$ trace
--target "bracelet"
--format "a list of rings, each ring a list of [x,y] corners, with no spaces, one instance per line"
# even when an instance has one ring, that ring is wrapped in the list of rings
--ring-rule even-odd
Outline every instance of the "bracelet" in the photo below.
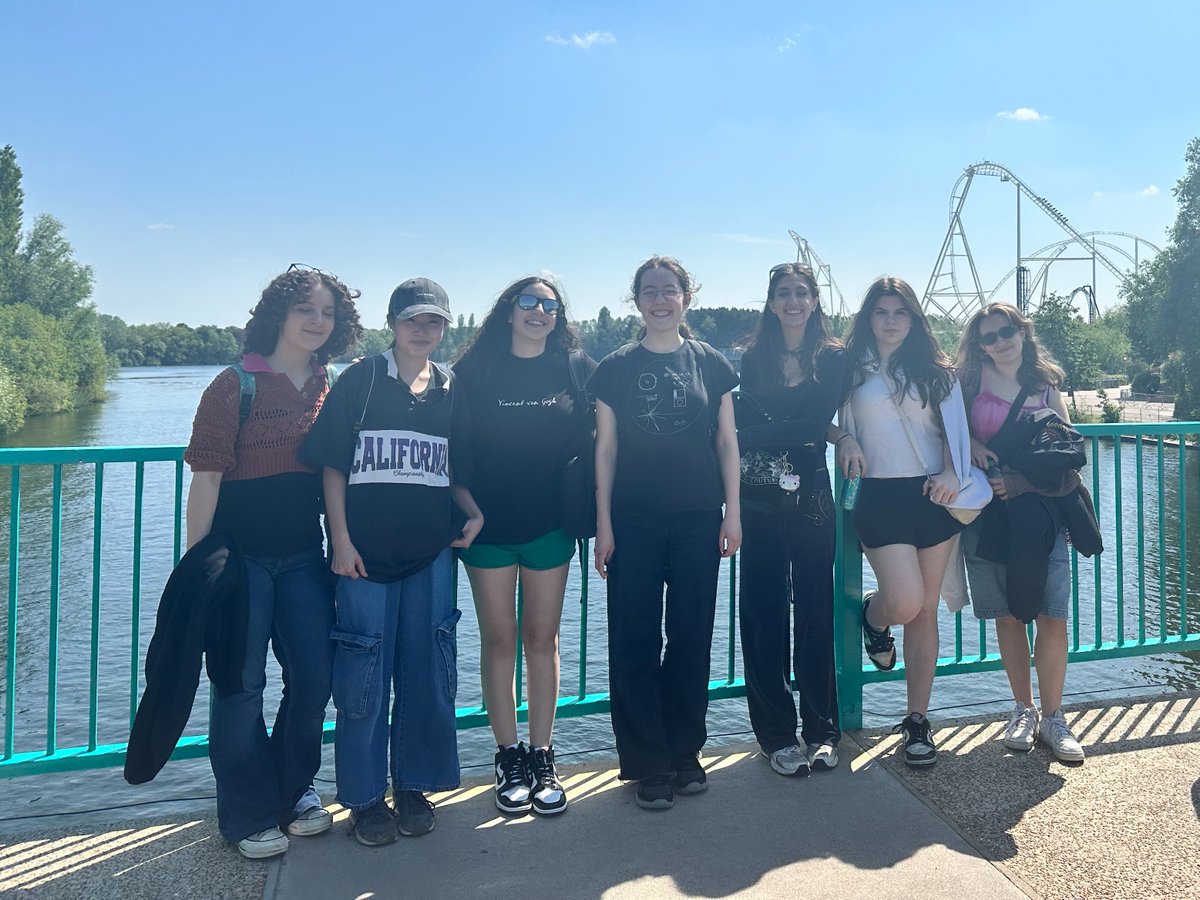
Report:
[[[835,448],[843,440],[853,436],[848,432],[839,437],[834,443],[833,445]]]

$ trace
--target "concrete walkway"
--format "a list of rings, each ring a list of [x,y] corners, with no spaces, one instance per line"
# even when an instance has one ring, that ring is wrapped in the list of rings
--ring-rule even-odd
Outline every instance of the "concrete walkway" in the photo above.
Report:
[[[677,798],[674,810],[648,813],[634,806],[632,788],[617,782],[614,769],[593,764],[564,769],[572,807],[558,820],[500,818],[492,805],[489,785],[478,783],[439,797],[435,832],[374,850],[360,846],[348,835],[344,811],[330,834],[294,841],[287,855],[268,862],[245,862],[217,834],[211,813],[113,825],[58,826],[48,832],[0,837],[0,895],[5,897],[238,898],[273,900],[375,897],[775,897],[1061,897],[1200,896],[1200,700],[1191,694],[1166,700],[1072,707],[1068,715],[1090,756],[1082,767],[1064,767],[1040,747],[1020,758],[1002,749],[997,719],[957,720],[938,729],[939,761],[932,771],[910,771],[895,757],[896,739],[883,730],[846,735],[838,770],[789,780],[774,774],[753,747],[722,748],[704,759],[712,788],[703,795]]]

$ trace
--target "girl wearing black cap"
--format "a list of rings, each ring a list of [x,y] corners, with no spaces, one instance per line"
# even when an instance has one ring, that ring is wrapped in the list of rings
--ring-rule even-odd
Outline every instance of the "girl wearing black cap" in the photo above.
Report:
[[[453,547],[468,547],[484,522],[470,492],[469,418],[448,371],[428,359],[440,342],[451,313],[444,289],[428,279],[411,279],[398,287],[391,298],[387,320],[395,342],[386,352],[363,360],[346,371],[334,387],[302,450],[305,460],[324,467],[323,481],[337,584],[333,692],[337,715],[335,753],[338,801],[351,810],[355,838],[367,847],[392,843],[398,834],[423,835],[434,828],[433,809],[423,794],[459,786],[454,699],[457,685],[456,626],[459,616],[452,587]],[[384,803],[390,769],[393,809]]]
[[[622,778],[637,781],[636,803],[647,810],[672,808],[675,794],[695,794],[707,789],[707,778],[698,758],[705,741],[710,656],[720,558],[734,555],[741,542],[738,448],[731,392],[739,381],[731,364],[708,344],[690,339],[682,320],[697,288],[691,276],[676,259],[655,256],[639,266],[631,283],[632,297],[645,322],[641,340],[618,349],[602,361],[588,385],[597,398],[596,474],[598,511],[594,566],[608,582],[609,657],[612,716]],[[663,653],[664,586],[666,590],[666,649]]]
[[[596,364],[578,348],[578,336],[569,321],[560,287],[548,278],[533,275],[514,282],[501,293],[473,339],[453,368],[466,388],[475,442],[473,491],[487,522],[472,546],[459,552],[470,580],[480,628],[482,692],[498,748],[495,757],[495,804],[503,813],[553,815],[565,811],[568,799],[556,772],[552,736],[559,686],[558,634],[569,563],[577,542],[563,530],[562,469],[579,448],[580,439],[590,440],[592,421],[589,402],[582,389]],[[523,604],[519,628],[527,669],[529,747],[518,741],[514,683],[518,627],[516,595],[519,576]]]

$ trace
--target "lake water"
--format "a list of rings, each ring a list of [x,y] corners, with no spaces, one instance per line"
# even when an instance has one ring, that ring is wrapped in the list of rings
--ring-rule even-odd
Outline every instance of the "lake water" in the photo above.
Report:
[[[173,463],[148,463],[145,476],[140,588],[135,594],[131,551],[134,519],[134,466],[126,464],[105,467],[104,484],[98,690],[98,743],[123,742],[128,732],[133,692],[140,687],[140,663],[153,630],[154,610],[175,556]],[[127,446],[186,443],[198,398],[219,367],[124,368],[109,385],[108,400],[73,414],[34,419],[17,435],[0,440],[0,446]],[[91,633],[94,469],[90,466],[66,467],[63,482],[57,741],[59,747],[86,744]],[[53,488],[48,470],[23,470],[15,740],[17,752],[37,750],[45,745],[51,548],[48,522]],[[148,802],[147,814],[160,813],[163,801],[212,796],[211,774],[205,760],[170,763],[154,783],[134,789],[124,784],[117,769],[5,781],[0,817],[47,814],[62,810]],[[561,626],[563,696],[607,690],[604,583],[588,569],[588,606],[579,603],[583,576],[574,562]],[[1072,665],[1067,678],[1067,701],[1200,687],[1200,664],[1185,654],[1160,655]],[[1008,710],[1011,698],[1003,672],[939,679],[934,688],[932,718]],[[607,715],[559,720],[555,740],[562,761],[615,754]],[[459,706],[480,703],[477,624],[465,576],[460,578]],[[713,703],[708,717],[712,745],[752,739],[743,699]],[[899,721],[906,709],[902,682],[867,687],[863,717],[868,728]],[[1178,457],[1172,449],[1166,462],[1168,596],[1177,592],[1178,548],[1171,544],[1177,511]],[[728,577],[722,570],[711,678],[725,678],[730,640]],[[460,732],[460,756],[467,774],[488,769],[494,747],[488,728]],[[1158,617],[1156,512],[1148,508],[1142,517],[1147,540],[1147,607],[1152,620]],[[1200,508],[1196,454],[1189,459],[1189,559],[1200,560]],[[1136,612],[1137,536],[1127,512],[1124,536],[1126,601]],[[1107,585],[1116,579],[1115,530],[1110,507],[1104,513],[1109,551],[1102,557],[1101,577]],[[1135,508],[1137,483],[1132,448],[1125,448],[1122,469],[1126,507]],[[0,523],[0,597],[8,596],[8,518]],[[588,683],[580,687],[579,635],[586,618]],[[197,702],[188,733],[204,733],[206,717],[202,698]],[[1113,449],[1104,446],[1094,463],[1111,479]],[[1081,640],[1089,641],[1095,611],[1085,608],[1080,615]],[[963,623],[967,654],[979,643],[970,614]],[[953,619],[942,616],[943,655],[953,644]],[[332,794],[331,748],[318,787]],[[1151,453],[1147,457],[1146,497],[1157,495]],[[1080,560],[1081,582],[1092,584],[1092,563]],[[0,510],[8,510],[7,470],[0,488]],[[1200,602],[1193,598],[1189,615],[1195,631]],[[1178,605],[1168,603],[1167,615],[1178,621]],[[134,633],[140,650],[136,660],[129,650]],[[0,619],[7,630],[7,609],[0,603]],[[740,652],[735,652],[735,674],[741,675]],[[1200,578],[1192,577],[1190,594],[1200,587]]]

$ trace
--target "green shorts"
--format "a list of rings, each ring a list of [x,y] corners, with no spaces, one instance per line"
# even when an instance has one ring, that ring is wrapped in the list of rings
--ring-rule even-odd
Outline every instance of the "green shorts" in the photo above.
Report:
[[[477,568],[492,569],[518,565],[533,570],[547,570],[556,568],[570,561],[575,552],[577,542],[561,529],[557,529],[522,544],[510,545],[474,543],[471,547],[458,550],[460,560],[466,565]]]

